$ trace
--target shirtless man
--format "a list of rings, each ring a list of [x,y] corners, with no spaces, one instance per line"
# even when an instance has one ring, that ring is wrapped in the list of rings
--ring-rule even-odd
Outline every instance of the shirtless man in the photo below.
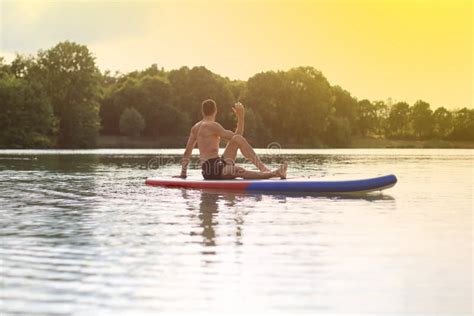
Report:
[[[275,170],[271,171],[266,167],[243,136],[244,126],[244,108],[241,103],[237,103],[233,108],[238,120],[235,132],[225,129],[218,123],[214,121],[217,113],[217,107],[214,100],[210,99],[202,102],[202,111],[203,119],[194,125],[191,129],[190,135],[187,143],[182,162],[181,178],[186,178],[187,174],[187,169],[193,149],[197,143],[199,150],[202,163],[202,174],[205,179],[234,179],[238,177],[246,179],[266,179],[274,177],[286,178],[287,167],[287,163],[285,163]],[[257,167],[260,171],[253,171],[247,170],[242,167],[235,165],[235,161],[239,148],[243,155]],[[220,139],[222,138],[229,141],[221,158],[218,154]]]

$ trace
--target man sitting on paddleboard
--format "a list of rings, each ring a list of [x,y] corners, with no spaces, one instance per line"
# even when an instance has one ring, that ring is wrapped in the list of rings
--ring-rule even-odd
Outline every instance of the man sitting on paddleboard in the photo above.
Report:
[[[240,102],[235,104],[233,110],[237,117],[237,127],[235,132],[224,129],[215,119],[217,112],[217,107],[214,100],[209,99],[202,102],[202,111],[203,119],[194,125],[191,130],[184,154],[182,165],[181,178],[186,178],[187,174],[187,169],[193,149],[197,143],[199,150],[202,163],[202,174],[205,179],[234,179],[239,177],[246,179],[266,179],[274,177],[286,178],[287,168],[286,162],[277,169],[272,171],[266,167],[243,136],[244,126],[244,114],[245,110],[243,106]],[[243,155],[257,167],[260,171],[253,171],[247,170],[242,167],[235,165],[235,161],[239,148]],[[221,158],[218,154],[220,139],[222,138],[229,141]]]

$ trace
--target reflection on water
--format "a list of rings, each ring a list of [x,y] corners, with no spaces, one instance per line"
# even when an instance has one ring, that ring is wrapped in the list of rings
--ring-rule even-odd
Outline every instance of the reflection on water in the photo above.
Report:
[[[242,245],[242,227],[244,223],[244,214],[238,211],[238,203],[237,198],[252,199],[257,202],[262,200],[263,195],[271,196],[280,203],[286,203],[287,198],[328,198],[320,194],[302,193],[292,192],[287,194],[277,193],[255,193],[233,192],[221,192],[217,190],[193,190],[199,192],[200,200],[199,207],[200,233],[191,231],[191,235],[202,235],[202,242],[203,246],[211,247],[216,246],[215,237],[216,239],[216,226],[220,223],[216,220],[219,210],[219,203],[222,202],[225,206],[224,212],[228,208],[235,210],[233,214],[233,218],[235,229],[235,245]],[[370,193],[372,194],[342,195],[331,195],[330,198],[334,200],[354,200],[377,201],[385,200],[386,201],[392,201],[395,199],[388,195],[380,193]],[[180,190],[184,200],[188,200],[190,190],[179,188],[171,188],[168,190]],[[202,254],[215,254],[214,250],[205,247]]]
[[[276,164],[282,159],[289,160],[291,175],[315,178],[350,179],[395,173],[400,181],[396,186],[382,194],[331,196],[304,194],[271,194],[170,189],[144,186],[144,178],[156,175],[174,175],[180,170],[177,163],[150,170],[148,162],[161,154],[178,159],[175,151],[107,150],[78,152],[4,151],[0,153],[0,312],[40,314],[89,313],[137,313],[209,311],[218,314],[229,311],[241,313],[281,312],[292,314],[296,312],[322,313],[393,314],[399,315],[418,314],[470,315],[472,299],[472,150],[346,150],[285,152],[279,157],[264,156],[267,162]],[[200,170],[195,167],[190,174],[198,175]]]
[[[218,199],[218,195],[206,193],[201,193],[201,199],[199,209],[199,214],[200,226],[202,229],[203,245],[210,247],[215,246],[215,226],[219,223],[216,221],[216,217],[218,210],[218,205],[217,203]],[[204,250],[203,254],[215,254],[215,252],[211,250]]]

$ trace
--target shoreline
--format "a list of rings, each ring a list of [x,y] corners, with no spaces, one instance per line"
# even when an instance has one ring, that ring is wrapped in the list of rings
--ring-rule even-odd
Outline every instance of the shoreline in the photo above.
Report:
[[[370,137],[358,137],[353,139],[351,143],[346,146],[337,147],[323,146],[305,146],[301,144],[279,144],[276,142],[272,142],[269,147],[264,144],[255,143],[250,139],[250,143],[256,149],[262,149],[269,148],[274,151],[295,149],[299,150],[312,149],[474,149],[474,141],[453,141],[433,139],[429,140],[399,140]],[[136,138],[132,138],[124,136],[99,136],[95,147],[83,148],[53,147],[6,148],[0,148],[0,151],[7,150],[86,150],[111,149],[184,149],[188,137],[181,137],[153,139],[142,137]],[[222,142],[220,147],[225,148],[225,142]]]
[[[474,149],[474,141],[452,141],[435,139],[425,140],[398,140],[382,138],[368,137],[355,137],[349,145],[342,147],[330,147],[326,146],[314,147],[308,147],[296,144],[283,145],[282,148],[307,149],[334,149],[376,148],[438,148],[469,149]],[[138,138],[131,138],[124,136],[108,136],[100,135],[97,140],[97,144],[96,148],[127,148],[131,149],[146,148],[161,149],[184,148],[187,139],[182,137],[176,138],[171,138],[167,137],[154,140],[142,137]],[[262,148],[262,146],[255,146],[255,148]]]

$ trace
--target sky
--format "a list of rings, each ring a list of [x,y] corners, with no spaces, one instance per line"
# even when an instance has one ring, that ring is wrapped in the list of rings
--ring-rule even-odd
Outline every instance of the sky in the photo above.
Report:
[[[40,49],[48,49],[65,39],[87,45],[92,52],[100,69],[125,72],[146,68],[154,63],[168,70],[186,66],[204,66],[212,71],[229,78],[245,80],[259,72],[270,70],[285,70],[299,66],[311,66],[321,71],[332,85],[340,85],[358,99],[406,101],[411,104],[420,99],[427,101],[435,108],[441,106],[452,109],[464,107],[473,108],[473,64],[472,60],[473,28],[472,23],[473,9],[472,0],[300,0],[226,0],[116,1],[107,0],[19,1],[0,0],[0,55],[11,61],[16,53],[34,54]]]

